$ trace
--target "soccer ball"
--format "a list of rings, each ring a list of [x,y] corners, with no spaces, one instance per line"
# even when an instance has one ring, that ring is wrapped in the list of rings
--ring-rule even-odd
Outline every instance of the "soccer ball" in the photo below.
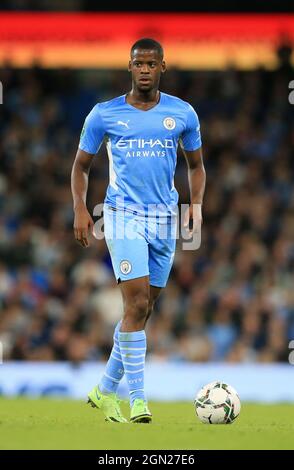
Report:
[[[229,385],[220,381],[215,381],[204,386],[198,393],[194,402],[195,406],[196,414],[203,423],[210,424],[228,424],[233,422],[237,418],[240,413],[241,405],[239,397],[235,389]]]

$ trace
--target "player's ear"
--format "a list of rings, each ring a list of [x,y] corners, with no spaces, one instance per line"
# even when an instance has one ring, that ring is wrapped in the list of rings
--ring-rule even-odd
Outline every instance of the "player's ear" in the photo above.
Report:
[[[131,72],[131,59],[128,64],[128,72]]]
[[[166,70],[166,65],[165,61],[162,61],[161,66],[161,73],[164,73]]]

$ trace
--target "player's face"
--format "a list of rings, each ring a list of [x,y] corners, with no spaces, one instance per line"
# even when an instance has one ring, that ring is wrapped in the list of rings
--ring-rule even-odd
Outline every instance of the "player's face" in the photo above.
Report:
[[[136,49],[133,53],[130,61],[128,69],[131,73],[133,82],[139,91],[149,91],[159,86],[160,76],[166,69],[165,63],[160,56],[157,51],[153,50]]]

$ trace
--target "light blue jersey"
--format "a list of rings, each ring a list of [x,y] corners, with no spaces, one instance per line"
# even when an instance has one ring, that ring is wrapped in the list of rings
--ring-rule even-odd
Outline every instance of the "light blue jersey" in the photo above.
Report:
[[[80,138],[79,148],[91,154],[96,154],[105,138],[109,160],[109,184],[104,202],[112,207],[119,209],[121,202],[125,209],[147,216],[169,216],[176,213],[178,194],[174,186],[174,176],[176,165],[178,144],[180,143],[184,150],[191,151],[201,148],[201,140],[198,116],[190,104],[176,97],[160,92],[160,99],[157,105],[145,112],[127,103],[125,94],[109,101],[97,104],[87,116]]]

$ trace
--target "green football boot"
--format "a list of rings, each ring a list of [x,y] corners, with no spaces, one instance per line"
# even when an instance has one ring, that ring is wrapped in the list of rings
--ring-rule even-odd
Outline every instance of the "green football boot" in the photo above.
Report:
[[[149,409],[148,408],[147,403],[142,399],[135,399],[135,400],[131,409],[131,416],[130,421],[133,423],[150,423],[152,420],[152,415]]]
[[[90,403],[93,408],[98,408],[104,413],[105,417],[105,421],[114,422],[127,423],[128,421],[124,417],[121,412],[119,403],[119,399],[115,393],[107,394],[103,394],[99,389],[97,385],[88,393],[88,403]]]

